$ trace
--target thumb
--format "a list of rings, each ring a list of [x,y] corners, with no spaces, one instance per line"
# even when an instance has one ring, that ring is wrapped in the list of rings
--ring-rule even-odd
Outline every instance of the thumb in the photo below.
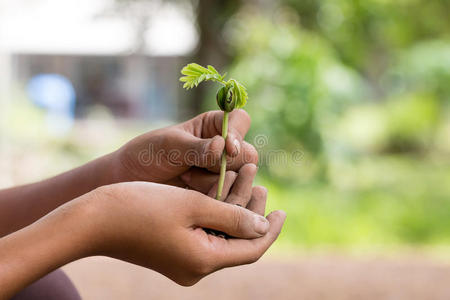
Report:
[[[233,237],[248,239],[258,238],[265,235],[269,231],[270,224],[266,218],[240,206],[213,200],[210,198],[200,194],[203,197],[199,197],[195,212],[193,221],[196,226],[221,231]]]
[[[181,157],[183,164],[191,167],[210,168],[220,165],[220,161],[221,155],[225,146],[225,142],[223,138],[217,135],[212,138],[203,139],[196,137],[192,135],[182,135],[177,142],[181,147]]]

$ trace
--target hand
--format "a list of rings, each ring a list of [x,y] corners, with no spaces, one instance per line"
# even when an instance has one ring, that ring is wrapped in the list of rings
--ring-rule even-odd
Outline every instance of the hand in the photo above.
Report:
[[[227,170],[238,170],[246,163],[256,164],[258,160],[258,155],[254,147],[243,140],[250,126],[250,118],[244,110],[234,110],[229,117],[229,130],[226,142],[220,137],[223,112],[219,111],[211,111],[200,115],[186,122],[173,126],[149,132],[135,138],[125,145],[114,154],[117,169],[115,173],[118,179],[113,182],[134,181],[148,181],[169,184],[181,187],[189,185],[183,179],[182,175],[192,167],[199,167],[204,171],[200,173],[207,176],[219,172],[220,158],[224,148],[226,148],[228,159]],[[201,175],[197,172],[196,180],[201,181]]]
[[[214,177],[217,172],[221,154],[225,146],[229,154],[228,170],[237,170],[246,163],[257,163],[258,157],[256,150],[249,144],[242,140],[250,125],[250,118],[243,110],[235,110],[230,114],[229,125],[229,135],[225,143],[220,135],[223,112],[219,111],[207,112],[181,124],[147,133],[134,139],[115,152],[106,155],[77,168],[40,182],[0,191],[0,237],[18,230],[29,225],[63,204],[101,186],[128,181],[151,181],[208,192],[210,187],[214,184],[211,180],[218,180]]]
[[[8,299],[27,285],[55,269],[74,260],[93,255],[105,255],[131,262],[158,271],[182,285],[191,285],[210,273],[222,268],[254,262],[262,255],[278,236],[285,218],[284,212],[276,211],[264,218],[266,195],[265,187],[251,187],[253,178],[256,173],[256,166],[249,164],[242,167],[237,175],[234,171],[227,172],[224,193],[226,203],[213,200],[201,193],[170,186],[143,182],[124,183],[101,187],[61,206],[31,225],[0,239],[0,299]],[[236,238],[225,239],[212,235],[208,235],[203,228],[212,229],[223,232]],[[215,185],[207,192],[208,184],[198,187],[206,193],[214,196],[216,189]],[[192,173],[193,178],[199,174]]]
[[[239,206],[214,200],[198,192],[160,184],[140,182],[118,184],[100,188],[94,191],[96,201],[92,201],[98,216],[95,236],[97,236],[94,254],[105,255],[126,261],[152,269],[163,274],[178,283],[187,286],[195,283],[205,276],[221,268],[251,263],[259,259],[278,236],[285,218],[284,212],[278,211],[271,213],[267,218]],[[266,194],[258,192],[248,196],[246,200],[260,212],[264,212]],[[228,198],[246,194],[249,185],[234,185]],[[208,234],[201,228],[208,228],[220,231],[237,238],[225,239]]]

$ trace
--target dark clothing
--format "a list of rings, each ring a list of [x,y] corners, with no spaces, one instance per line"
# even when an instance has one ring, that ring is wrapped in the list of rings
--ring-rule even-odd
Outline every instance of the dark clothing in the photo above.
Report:
[[[20,292],[10,300],[81,300],[81,298],[77,291],[75,287],[67,276],[62,270],[58,269],[33,283]]]

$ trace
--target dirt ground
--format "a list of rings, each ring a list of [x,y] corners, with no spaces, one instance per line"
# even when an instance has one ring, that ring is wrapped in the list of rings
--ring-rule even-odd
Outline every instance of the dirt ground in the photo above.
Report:
[[[189,288],[181,287],[155,272],[108,258],[98,257],[88,258],[68,265],[63,268],[72,279],[79,290],[84,300],[105,299],[113,300],[168,299],[211,299],[215,300],[244,299],[275,299],[279,300],[290,299],[338,300],[349,299],[386,299],[391,300],[440,299],[450,300],[450,264],[414,257],[390,259],[384,258],[368,258],[360,259],[348,257],[317,256],[291,259],[270,257],[248,266],[222,270],[204,279],[194,286]]]

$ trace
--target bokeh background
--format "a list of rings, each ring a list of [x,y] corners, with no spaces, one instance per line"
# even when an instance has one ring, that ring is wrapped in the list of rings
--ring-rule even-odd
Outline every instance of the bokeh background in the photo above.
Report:
[[[192,288],[180,288],[153,272],[103,258],[90,258],[65,267],[86,299],[255,299],[448,299],[450,295],[449,279],[450,233],[450,2],[435,0],[302,0],[223,0],[0,0],[0,188],[39,180],[79,165],[113,150],[140,133],[187,119],[207,109],[215,109],[215,86],[206,84],[192,91],[183,91],[178,80],[181,67],[190,61],[213,65],[243,82],[248,88],[250,99],[246,108],[252,118],[252,128],[246,140],[256,145],[261,158],[258,182],[269,189],[269,208],[287,210],[288,216],[282,235],[267,257],[253,266],[219,272]]]

